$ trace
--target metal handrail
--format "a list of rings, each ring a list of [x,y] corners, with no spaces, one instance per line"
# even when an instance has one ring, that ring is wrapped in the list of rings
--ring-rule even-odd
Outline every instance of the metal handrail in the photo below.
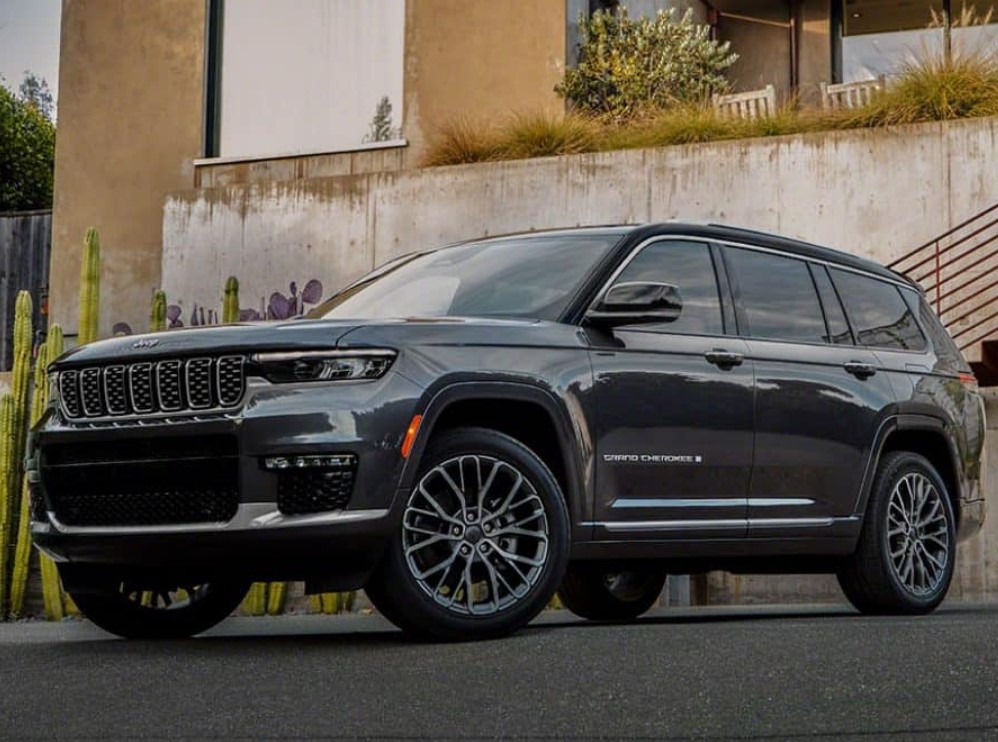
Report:
[[[990,300],[974,301],[987,292],[998,289],[998,265],[988,263],[998,257],[998,251],[983,252],[998,241],[998,234],[984,235],[988,231],[998,226],[998,202],[890,263],[889,267],[905,274],[921,284],[926,293],[932,293],[936,311],[963,350],[998,333],[998,310],[977,319],[969,326],[956,328],[955,323],[971,318],[988,307]],[[983,273],[966,278],[965,270],[986,267]],[[972,258],[958,270],[948,270]],[[924,273],[918,269],[931,264],[931,269]],[[957,237],[958,233],[969,227],[970,231]],[[955,299],[963,290],[970,290],[967,294]],[[943,241],[954,237],[953,241],[943,246]],[[902,270],[902,264],[916,261]],[[952,274],[943,276],[944,271]]]

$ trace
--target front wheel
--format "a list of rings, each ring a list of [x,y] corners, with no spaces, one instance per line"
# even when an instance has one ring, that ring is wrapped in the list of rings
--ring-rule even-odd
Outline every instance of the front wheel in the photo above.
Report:
[[[66,589],[85,617],[107,632],[129,639],[177,639],[189,637],[206,631],[228,617],[239,605],[248,591],[249,584],[242,581],[214,582],[194,584],[170,584],[162,582],[122,581],[104,576],[86,581],[86,587],[73,588],[71,583]]]
[[[582,618],[599,621],[626,621],[635,619],[649,610],[659,598],[666,580],[666,573],[656,566],[639,564],[591,562],[570,563],[558,594],[566,608]]]
[[[918,454],[898,451],[887,454],[878,467],[857,549],[837,575],[846,598],[861,612],[876,614],[923,614],[934,610],[943,600],[951,584],[956,558],[956,539],[954,511],[944,482],[930,462]]]
[[[447,432],[431,442],[404,510],[400,530],[393,539],[382,565],[365,589],[373,604],[390,620],[410,635],[441,640],[464,640],[497,637],[520,629],[542,610],[556,591],[567,561],[569,534],[567,509],[558,482],[541,459],[519,441],[493,430],[465,428]]]

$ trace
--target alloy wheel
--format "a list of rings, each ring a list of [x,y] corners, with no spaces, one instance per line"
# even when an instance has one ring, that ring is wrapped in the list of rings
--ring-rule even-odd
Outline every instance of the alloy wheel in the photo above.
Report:
[[[487,455],[462,455],[447,460],[433,467],[422,477],[412,493],[403,516],[402,543],[405,560],[411,576],[423,591],[442,607],[458,615],[489,616],[502,612],[526,598],[543,573],[549,557],[549,525],[543,502],[530,480],[516,467],[505,461]]]
[[[892,570],[896,579],[911,594],[918,597],[930,595],[936,591],[945,578],[951,557],[950,529],[941,493],[928,477],[918,472],[904,474],[896,483],[889,498],[886,539]]]

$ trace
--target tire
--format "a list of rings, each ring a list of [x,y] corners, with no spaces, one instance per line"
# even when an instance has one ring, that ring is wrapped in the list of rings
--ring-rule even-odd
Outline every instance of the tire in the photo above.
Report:
[[[896,450],[885,455],[878,468],[871,492],[857,549],[837,575],[841,587],[848,600],[862,613],[912,615],[929,613],[943,601],[951,583],[956,559],[956,525],[953,507],[944,482],[930,462],[920,455]]]
[[[460,428],[433,438],[422,460],[415,486],[406,501],[399,530],[393,537],[383,561],[365,589],[376,608],[399,628],[415,638],[449,641],[486,639],[507,635],[523,627],[543,609],[555,593],[566,567],[569,544],[569,521],[565,501],[557,481],[542,460],[520,442],[502,433],[482,428]]]
[[[86,589],[66,588],[70,595],[84,616],[105,631],[127,639],[169,640],[186,638],[206,631],[226,618],[239,606],[249,589],[249,583],[240,581],[181,586],[160,586],[152,587],[100,578],[89,583]],[[80,566],[74,564],[74,571],[79,574]]]
[[[564,606],[573,613],[583,618],[596,621],[631,621],[648,611],[658,600],[666,581],[666,573],[656,566],[637,563],[576,562],[570,564],[559,590],[559,595]]]

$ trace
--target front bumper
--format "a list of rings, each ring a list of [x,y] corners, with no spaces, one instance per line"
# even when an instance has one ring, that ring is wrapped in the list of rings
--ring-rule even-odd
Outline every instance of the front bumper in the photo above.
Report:
[[[256,580],[324,578],[341,581],[343,589],[359,586],[376,565],[397,522],[398,483],[404,461],[398,450],[422,390],[400,375],[391,373],[373,383],[249,384],[242,408],[222,416],[178,417],[174,419],[118,421],[112,424],[69,423],[52,409],[32,435],[28,476],[39,485],[45,513],[44,520],[33,520],[31,528],[37,546],[57,561],[102,564],[122,570],[157,571],[205,576],[214,574],[237,575]],[[117,451],[147,442],[167,452],[180,444],[189,449],[198,439],[234,440],[237,461],[238,503],[234,517],[224,522],[201,522],[142,525],[113,524],[75,525],[60,522],[58,508],[46,491],[47,454],[62,446],[86,446],[109,458],[96,465],[107,466]],[[351,454],[358,461],[349,503],[340,510],[287,516],[278,509],[279,472],[265,469],[261,462],[270,456]]]

